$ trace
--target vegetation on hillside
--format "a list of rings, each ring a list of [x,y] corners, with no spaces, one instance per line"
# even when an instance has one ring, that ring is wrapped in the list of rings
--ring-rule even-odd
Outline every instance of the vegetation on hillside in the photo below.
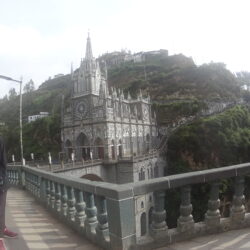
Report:
[[[213,116],[198,120],[188,125],[180,127],[169,139],[167,155],[168,163],[168,174],[172,174],[191,171],[231,165],[250,161],[250,108],[245,106],[239,105],[218,115]]]
[[[108,74],[108,82],[110,87],[124,88],[125,92],[125,96],[128,91],[135,96],[139,89],[143,89],[143,95],[149,93],[154,104],[153,107],[157,114],[158,124],[166,124],[174,121],[184,116],[193,116],[206,107],[205,100],[214,101],[232,101],[244,97],[250,99],[250,95],[243,93],[240,89],[241,84],[236,77],[231,72],[226,69],[224,64],[218,63],[205,64],[201,66],[196,66],[191,58],[188,58],[183,55],[165,56],[161,55],[148,58],[145,62],[138,63],[128,62],[116,67],[110,68]],[[24,150],[25,157],[29,157],[31,152],[37,154],[40,158],[45,152],[51,151],[55,154],[61,150],[60,145],[60,112],[62,95],[65,95],[65,106],[69,105],[72,84],[70,74],[56,78],[47,80],[36,90],[29,84],[25,87],[26,91],[23,96]],[[19,96],[12,89],[8,99],[7,96],[0,100],[0,122],[4,122],[6,125],[0,127],[0,131],[5,137],[9,151],[8,152],[9,159],[11,159],[11,154],[19,155]],[[50,112],[50,118],[44,120],[40,120],[33,124],[27,124],[27,116],[38,114],[42,111]],[[51,129],[57,139],[51,141]],[[247,74],[241,74],[241,80],[245,76],[244,80]],[[56,125],[51,128],[51,120]],[[42,131],[38,134],[38,129]]]

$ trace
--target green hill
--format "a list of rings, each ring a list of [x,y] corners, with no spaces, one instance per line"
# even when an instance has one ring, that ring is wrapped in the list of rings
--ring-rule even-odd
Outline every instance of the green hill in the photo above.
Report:
[[[151,57],[142,63],[127,62],[115,67],[110,68],[108,72],[108,79],[109,87],[123,88],[125,93],[130,92],[133,97],[141,89],[145,95],[149,93],[154,104],[154,108],[158,115],[158,122],[163,124],[182,116],[194,115],[206,107],[206,100],[215,101],[233,101],[238,99],[243,96],[240,86],[237,79],[231,72],[226,69],[224,64],[218,63],[205,64],[201,66],[196,66],[191,58],[188,58],[183,55],[165,56],[156,56]],[[23,129],[24,145],[24,155],[26,159],[30,159],[30,153],[34,153],[38,158],[46,158],[49,151],[51,152],[53,157],[57,157],[61,147],[60,140],[60,112],[62,95],[65,95],[65,106],[69,105],[71,89],[72,85],[70,75],[66,75],[54,79],[46,80],[37,90],[23,94],[23,119],[24,125]],[[0,127],[0,131],[4,136],[6,140],[8,148],[8,157],[11,158],[11,154],[19,155],[19,96],[7,100],[5,99],[0,100],[0,122],[4,122],[6,125]],[[27,125],[27,116],[37,114],[42,111],[51,113],[49,117]]]

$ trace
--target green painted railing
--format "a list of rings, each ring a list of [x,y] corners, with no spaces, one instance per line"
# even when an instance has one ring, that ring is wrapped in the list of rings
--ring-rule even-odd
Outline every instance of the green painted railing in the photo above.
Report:
[[[89,239],[94,243],[104,248],[119,250],[120,249],[151,249],[185,239],[217,232],[250,226],[250,215],[245,211],[244,200],[244,177],[250,173],[250,163],[189,173],[157,178],[145,181],[120,185],[67,177],[29,167],[13,166],[8,167],[9,180],[12,185],[16,185],[29,191],[58,218]],[[192,215],[191,192],[192,185],[199,183],[209,183],[211,188],[207,211],[203,222],[195,223]],[[178,188],[181,194],[180,215],[177,221],[177,228],[169,229],[165,219],[169,210],[165,203],[165,198],[169,190]],[[222,219],[220,213],[219,187],[221,179],[234,178],[234,195],[231,203],[230,216]]]

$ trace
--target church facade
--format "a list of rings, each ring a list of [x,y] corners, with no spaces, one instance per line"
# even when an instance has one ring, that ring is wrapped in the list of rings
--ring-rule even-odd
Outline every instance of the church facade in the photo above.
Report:
[[[151,109],[151,102],[149,96],[143,97],[140,92],[136,99],[132,99],[129,93],[125,96],[122,90],[111,88],[109,89],[107,83],[107,71],[105,63],[97,60],[93,57],[90,36],[87,41],[85,58],[81,62],[79,69],[72,71],[72,93],[70,105],[64,112],[64,118],[62,124],[62,130],[63,150],[66,156],[70,159],[73,152],[75,161],[86,162],[96,160],[100,160],[101,164],[99,174],[101,179],[108,182],[117,183],[124,183],[137,181],[163,175],[163,168],[157,165],[157,152],[152,148],[152,144],[157,136],[157,131],[155,115]]]
[[[132,99],[129,93],[125,96],[122,90],[111,88],[109,89],[107,83],[107,71],[105,63],[97,60],[93,57],[90,38],[88,36],[87,41],[85,59],[81,61],[80,67],[75,71],[72,70],[72,94],[69,108],[65,109],[61,128],[63,152],[69,160],[73,154],[74,161],[82,163],[81,167],[68,170],[61,174],[93,180],[121,184],[141,181],[158,177],[163,176],[165,164],[159,157],[158,153],[152,146],[157,137],[156,117],[151,108],[150,96],[143,97],[140,92],[136,99]],[[149,233],[146,229],[146,224],[152,223],[152,212],[154,204],[152,192],[147,194],[135,197],[135,206],[136,233],[137,237],[144,239]]]

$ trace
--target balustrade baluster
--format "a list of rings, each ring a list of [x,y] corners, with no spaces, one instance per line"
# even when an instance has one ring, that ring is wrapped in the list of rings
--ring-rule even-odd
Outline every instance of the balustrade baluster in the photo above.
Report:
[[[181,188],[181,199],[180,212],[180,216],[178,219],[177,223],[177,227],[178,231],[183,233],[185,232],[189,234],[192,234],[194,229],[194,222],[192,214],[191,193],[191,187],[189,186],[185,186]]]
[[[70,187],[67,187],[68,197],[68,219],[71,221],[75,221],[75,215],[76,213],[75,202],[76,204],[75,199],[74,188]]]
[[[96,233],[95,229],[96,229],[97,222],[96,213],[97,215],[97,210],[95,206],[94,197],[95,196],[91,193],[87,192],[84,193],[86,204],[86,210],[87,220],[86,218],[85,223],[86,233],[89,238],[93,237],[91,236]]]
[[[57,212],[60,213],[61,209],[61,185],[58,183],[56,183],[55,188],[55,207]]]
[[[80,232],[83,231],[84,227],[84,222],[86,218],[86,214],[85,211],[86,205],[83,198],[83,192],[77,189],[75,190],[76,204],[76,222],[78,226]]]
[[[41,185],[41,176],[37,176],[37,186],[36,195],[40,200],[41,196],[41,191],[40,193]]]
[[[67,187],[65,185],[61,184],[62,197],[61,210],[62,215],[66,217],[67,215],[68,206],[67,203],[68,198],[67,193]]]
[[[158,237],[164,237],[164,235],[167,235],[168,228],[166,223],[166,219],[165,200],[165,195],[166,197],[165,191],[161,190],[162,191],[156,191],[153,193],[154,201],[154,206],[152,214],[152,225],[151,232],[153,236],[153,237],[157,238]]]
[[[103,247],[105,247],[105,243],[108,242],[109,238],[108,220],[107,217],[107,208],[106,201],[105,197],[101,196],[96,196],[95,198],[97,210],[97,217],[98,223],[96,229],[96,233],[98,238],[102,243]]]
[[[244,176],[239,176],[235,177],[235,186],[234,193],[231,210],[230,213],[231,220],[233,224],[239,224],[243,222],[245,217],[245,208],[244,204],[245,200],[244,191]]]
[[[49,208],[50,205],[50,181],[48,180],[46,180],[46,203]]]
[[[46,190],[46,181],[45,179],[41,177],[41,179],[40,186],[41,184],[40,189],[40,196],[41,200],[45,203],[47,203]]]
[[[54,181],[51,181],[50,184],[50,205],[53,210],[55,207],[55,186]]]
[[[218,228],[220,224],[220,219],[221,217],[219,209],[220,206],[219,191],[220,182],[218,181],[211,183],[210,193],[210,197],[208,203],[208,209],[205,215],[205,222],[208,230],[215,228]]]

